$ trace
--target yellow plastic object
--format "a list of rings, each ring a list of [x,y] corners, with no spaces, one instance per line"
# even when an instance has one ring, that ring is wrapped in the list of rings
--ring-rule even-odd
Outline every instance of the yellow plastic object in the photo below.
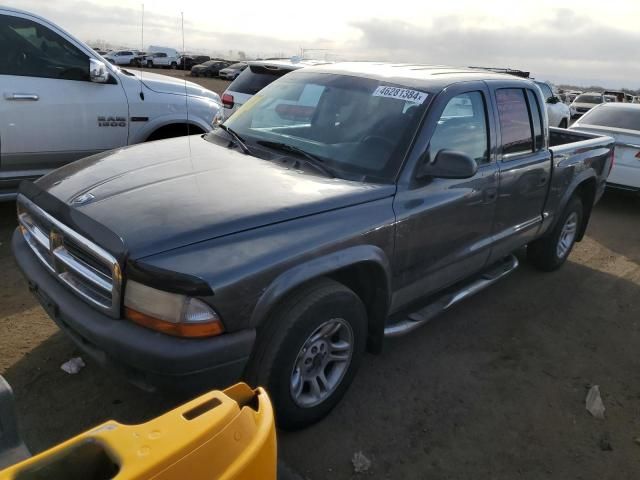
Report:
[[[266,393],[261,387],[254,391],[244,384],[237,384],[223,391],[209,392],[147,423],[129,426],[110,421],[24,461],[0,471],[0,480],[135,480],[211,480],[215,479],[234,480],[275,480],[277,465],[276,438],[272,405]]]

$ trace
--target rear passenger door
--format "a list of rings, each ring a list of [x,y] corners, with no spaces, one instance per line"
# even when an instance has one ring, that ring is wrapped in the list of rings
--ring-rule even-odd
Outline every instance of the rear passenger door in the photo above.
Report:
[[[546,126],[543,120],[541,100],[535,92],[533,86],[523,88],[523,83],[514,83],[513,87],[506,87],[502,81],[499,88],[491,91],[495,110],[498,114],[499,140],[499,189],[494,228],[494,247],[490,259],[497,260],[534,239],[543,219],[542,213],[548,190],[551,172],[551,156],[546,143]]]

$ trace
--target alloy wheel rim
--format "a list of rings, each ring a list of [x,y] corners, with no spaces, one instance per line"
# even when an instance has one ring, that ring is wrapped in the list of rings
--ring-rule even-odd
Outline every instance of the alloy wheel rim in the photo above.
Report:
[[[572,212],[567,218],[564,224],[559,237],[556,254],[557,254],[558,258],[564,258],[570,250],[574,242],[576,236],[578,220],[578,216],[576,212]]]
[[[311,408],[323,402],[337,389],[350,365],[353,353],[354,335],[350,324],[341,318],[333,318],[323,323],[307,338],[299,352],[295,361],[290,380],[290,391],[293,401],[299,406],[305,408]]]

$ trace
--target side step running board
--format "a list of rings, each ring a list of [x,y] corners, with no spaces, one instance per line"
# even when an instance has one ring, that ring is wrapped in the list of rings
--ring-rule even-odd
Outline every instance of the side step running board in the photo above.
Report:
[[[518,267],[519,263],[515,255],[511,255],[472,279],[469,283],[463,284],[461,288],[455,291],[447,293],[439,297],[422,309],[412,313],[405,319],[387,326],[384,331],[385,337],[392,337],[404,335],[418,328],[449,308],[464,299],[469,297],[493,284],[503,277],[510,273]]]

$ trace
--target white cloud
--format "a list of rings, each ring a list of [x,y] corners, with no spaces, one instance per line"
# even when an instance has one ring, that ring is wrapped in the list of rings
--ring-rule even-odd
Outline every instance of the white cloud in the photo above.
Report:
[[[185,41],[187,50],[224,52],[242,50],[251,55],[298,54],[300,47],[329,49],[336,58],[373,59],[463,65],[484,65],[520,68],[550,80],[585,84],[604,83],[612,87],[640,88],[640,67],[636,65],[636,49],[640,35],[635,24],[640,15],[640,3],[632,0],[608,0],[604,9],[601,0],[564,1],[552,0],[521,1],[503,0],[480,2],[472,0],[450,0],[436,3],[411,0],[374,0],[366,1],[323,0],[315,3],[286,0],[228,2],[224,3],[187,0],[177,3],[172,0],[146,0],[145,5],[145,43],[181,47],[180,10],[185,12]],[[52,20],[83,40],[104,39],[119,45],[140,46],[141,0],[57,0],[51,3],[40,0],[4,0],[11,5],[31,11]]]

